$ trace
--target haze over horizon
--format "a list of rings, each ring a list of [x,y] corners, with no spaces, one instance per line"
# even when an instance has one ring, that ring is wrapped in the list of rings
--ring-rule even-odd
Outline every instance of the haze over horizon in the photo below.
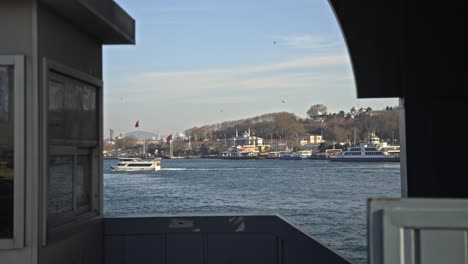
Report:
[[[330,112],[349,111],[353,106],[368,107],[378,109],[398,105],[398,99],[357,100],[351,65],[346,46],[331,8],[326,0],[258,1],[187,1],[116,0],[137,20],[137,46],[105,46],[104,51],[104,120],[104,134],[111,128],[118,134],[136,130],[134,124],[139,119],[140,129],[163,135],[180,132],[192,127],[241,119],[274,112],[290,112],[304,118],[311,104],[325,104]]]

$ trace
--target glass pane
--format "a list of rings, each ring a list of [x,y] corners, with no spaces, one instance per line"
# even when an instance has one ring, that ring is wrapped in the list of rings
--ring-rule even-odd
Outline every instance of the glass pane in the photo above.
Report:
[[[55,215],[59,214],[73,211],[73,156],[50,156],[49,159],[48,188],[48,215]]]
[[[91,176],[90,155],[81,155],[78,156],[76,172],[76,179],[77,201],[77,208],[85,207],[86,206],[90,206],[91,196]]]
[[[0,238],[13,238],[13,189],[14,167],[14,140],[13,95],[13,71],[12,67],[0,66]]]
[[[51,79],[49,82],[49,112],[48,116],[49,138],[56,140],[67,140],[78,141],[87,140],[98,141],[98,116],[97,93],[97,88],[93,86],[77,80],[55,73],[50,73]]]
[[[11,81],[10,78],[10,73],[11,69],[9,67],[1,66],[0,67],[0,124],[8,124],[9,118],[9,112],[10,86]]]

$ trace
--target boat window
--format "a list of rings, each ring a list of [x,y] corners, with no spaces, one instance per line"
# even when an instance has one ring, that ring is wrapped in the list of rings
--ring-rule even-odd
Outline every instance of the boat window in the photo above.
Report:
[[[13,106],[13,86],[12,75],[13,71],[12,67],[4,66],[0,66],[0,238],[13,238],[13,215],[14,201],[13,197],[14,165],[14,129]]]
[[[129,164],[126,166],[131,167],[149,167],[153,165],[151,164]]]

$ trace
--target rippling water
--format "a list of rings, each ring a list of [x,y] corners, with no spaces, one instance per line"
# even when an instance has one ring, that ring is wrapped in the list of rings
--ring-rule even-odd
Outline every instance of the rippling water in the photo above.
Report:
[[[106,160],[104,180],[105,188],[105,215],[146,214],[200,214],[247,213],[274,214],[278,213],[303,230],[356,263],[367,263],[366,222],[366,202],[369,197],[400,197],[400,163],[337,163],[315,160],[292,161],[280,160],[217,160],[197,159],[195,160],[162,160],[162,171],[146,173],[115,173],[110,171],[110,166],[117,162],[113,160]]]

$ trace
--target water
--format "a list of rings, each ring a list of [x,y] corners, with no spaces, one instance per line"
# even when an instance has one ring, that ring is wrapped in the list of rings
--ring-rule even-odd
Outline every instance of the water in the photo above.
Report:
[[[162,160],[162,171],[145,173],[116,173],[110,171],[110,166],[115,164],[116,160],[106,160],[104,180],[105,194],[105,215],[147,214],[202,214],[245,213],[274,214],[278,213],[310,235],[347,257],[354,263],[367,263],[366,218],[366,202],[369,197],[400,197],[400,163],[338,163],[315,160],[291,161],[285,160],[238,160],[198,159],[196,160]]]

